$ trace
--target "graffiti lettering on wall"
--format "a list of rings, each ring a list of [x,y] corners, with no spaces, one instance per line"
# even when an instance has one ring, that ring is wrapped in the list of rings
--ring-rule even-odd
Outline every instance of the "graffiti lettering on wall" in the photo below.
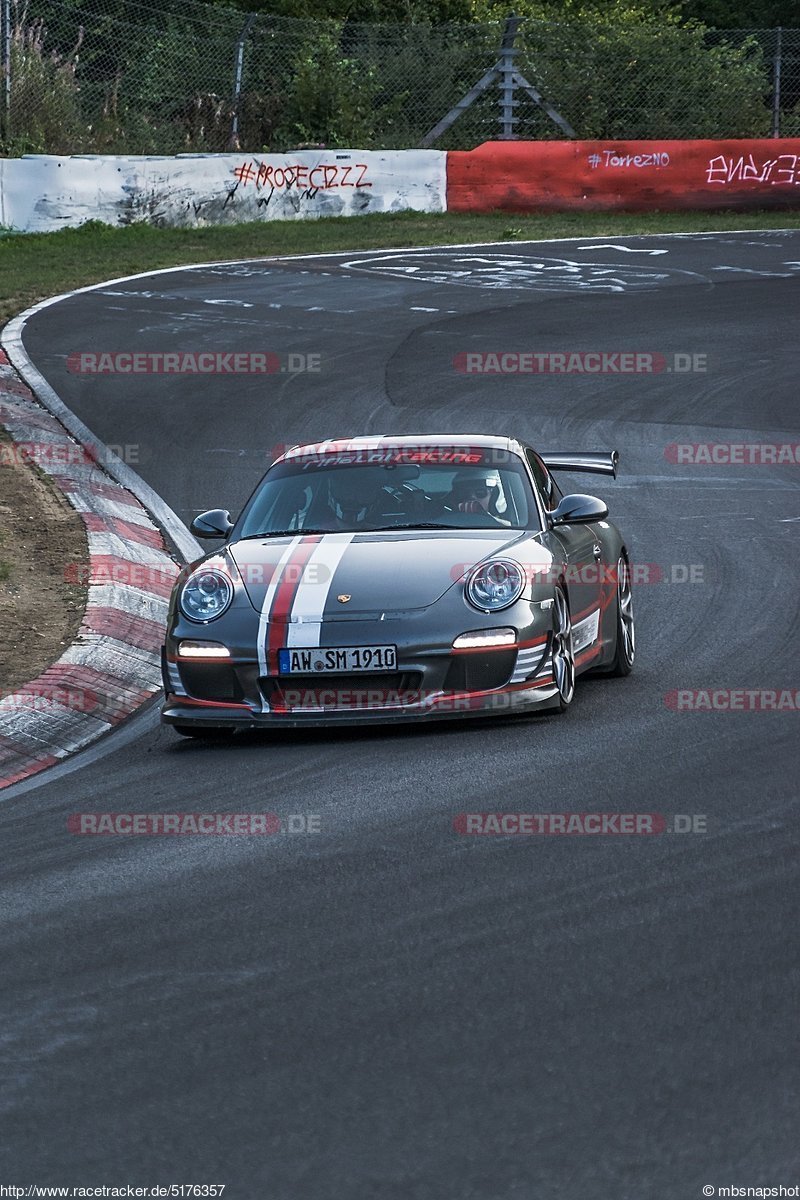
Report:
[[[374,186],[367,178],[368,164],[319,164],[310,167],[304,164],[277,166],[252,160],[233,168],[232,175],[243,188],[253,183],[257,191],[264,188],[279,189],[295,188],[315,191],[342,187],[365,188]]]
[[[636,168],[651,167],[659,168],[669,166],[670,162],[670,156],[668,152],[660,152],[633,154],[619,154],[616,150],[607,149],[599,153],[588,154],[587,161],[592,169],[614,167],[632,167]]]
[[[768,183],[772,186],[779,185],[800,185],[800,155],[787,153],[762,160],[757,164],[752,154],[737,156],[720,155],[710,158],[706,170],[707,183],[725,186],[734,182],[746,181]]]

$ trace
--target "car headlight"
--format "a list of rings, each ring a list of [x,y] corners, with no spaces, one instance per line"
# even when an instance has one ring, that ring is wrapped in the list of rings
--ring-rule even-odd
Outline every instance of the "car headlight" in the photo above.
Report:
[[[179,604],[182,614],[190,620],[198,622],[210,622],[224,613],[232,601],[234,592],[233,585],[228,575],[217,569],[201,567],[191,575],[181,590]]]
[[[482,611],[499,611],[518,601],[525,587],[525,575],[521,566],[512,560],[506,559],[498,559],[477,567],[468,578],[466,584],[466,597],[473,606]]]

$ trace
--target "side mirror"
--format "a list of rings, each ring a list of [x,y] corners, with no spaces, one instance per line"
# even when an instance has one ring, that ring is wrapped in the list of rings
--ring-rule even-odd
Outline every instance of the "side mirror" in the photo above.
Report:
[[[191,521],[190,532],[199,538],[210,539],[227,537],[234,526],[230,518],[230,514],[227,510],[215,509],[204,512]]]
[[[601,499],[589,495],[579,494],[571,494],[562,498],[556,509],[550,513],[550,521],[552,525],[589,523],[606,519],[608,515],[608,507]]]

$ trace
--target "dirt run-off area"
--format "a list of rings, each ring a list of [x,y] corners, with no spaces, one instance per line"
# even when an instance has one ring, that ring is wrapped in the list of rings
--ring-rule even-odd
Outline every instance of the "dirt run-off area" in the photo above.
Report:
[[[4,430],[0,426],[0,694],[32,680],[53,663],[74,640],[85,608],[87,588],[68,579],[84,579],[88,556],[87,540],[81,518],[42,470],[20,457]]]

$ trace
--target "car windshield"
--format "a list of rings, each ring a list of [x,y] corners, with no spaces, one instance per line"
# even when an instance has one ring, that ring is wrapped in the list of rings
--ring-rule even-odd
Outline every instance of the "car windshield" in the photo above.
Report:
[[[290,458],[271,468],[242,513],[234,538],[248,538],[307,532],[372,532],[418,528],[441,529],[539,528],[539,519],[531,486],[521,459],[512,452],[492,450],[381,448],[376,450],[311,453]]]

